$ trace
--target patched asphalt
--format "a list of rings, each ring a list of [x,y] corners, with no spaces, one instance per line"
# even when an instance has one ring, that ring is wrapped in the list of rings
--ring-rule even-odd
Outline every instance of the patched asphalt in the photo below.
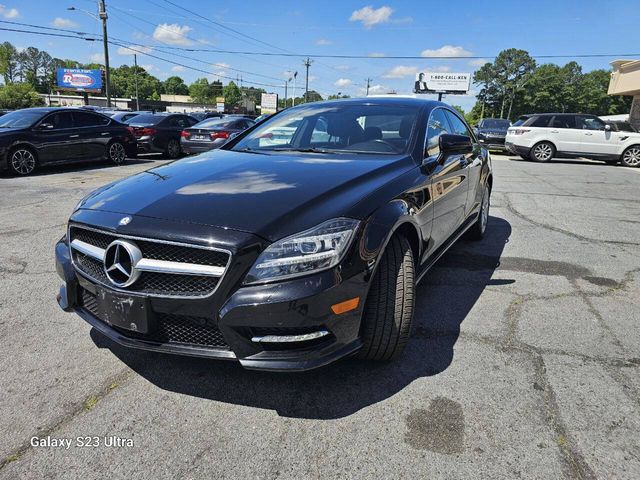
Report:
[[[494,154],[495,177],[488,237],[480,242],[459,242],[436,266],[418,287],[414,335],[402,359],[384,365],[348,360],[302,375],[248,372],[235,363],[186,358],[127,350],[106,340],[75,315],[62,312],[54,299],[60,283],[54,269],[53,246],[63,234],[66,221],[78,199],[95,187],[161,163],[148,157],[118,168],[105,165],[51,168],[32,178],[0,177],[0,359],[0,478],[341,478],[546,478],[640,479],[640,171],[581,160],[536,164]],[[72,447],[32,446],[31,438],[71,439]],[[99,437],[100,446],[76,446],[77,437]]]

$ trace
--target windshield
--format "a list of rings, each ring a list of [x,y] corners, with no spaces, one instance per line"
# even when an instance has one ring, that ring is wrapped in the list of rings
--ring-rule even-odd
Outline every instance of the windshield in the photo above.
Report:
[[[8,113],[0,117],[0,128],[24,128],[29,127],[37,122],[43,116],[43,112],[23,110]]]
[[[132,118],[126,120],[125,123],[156,124],[163,120],[163,119],[167,117],[145,114],[141,114],[135,116]]]
[[[231,150],[242,151],[299,151],[311,153],[400,154],[408,150],[411,133],[419,112],[419,107],[376,105],[346,103],[338,104],[332,105],[323,104],[317,105],[310,104],[289,109],[263,122],[235,145]]]
[[[231,118],[212,118],[201,121],[191,128],[213,128],[211,127],[221,128],[228,127],[229,125],[237,120],[237,118],[229,119]]]
[[[503,119],[483,119],[480,125],[481,128],[507,129],[510,125],[510,121]]]

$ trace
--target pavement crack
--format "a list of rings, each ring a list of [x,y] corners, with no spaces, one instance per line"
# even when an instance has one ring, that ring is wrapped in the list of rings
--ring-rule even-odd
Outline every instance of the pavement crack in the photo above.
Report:
[[[8,464],[19,460],[26,453],[33,448],[30,442],[30,438],[34,436],[43,437],[54,434],[58,430],[69,423],[78,416],[92,410],[96,404],[114,390],[116,386],[120,386],[130,378],[133,371],[127,368],[119,373],[108,378],[100,385],[97,392],[81,401],[77,401],[74,406],[68,413],[57,419],[31,436],[5,458],[0,461],[0,472]]]

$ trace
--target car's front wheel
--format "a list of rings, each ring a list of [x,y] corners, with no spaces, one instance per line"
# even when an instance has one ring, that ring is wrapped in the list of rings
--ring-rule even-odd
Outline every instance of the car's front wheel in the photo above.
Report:
[[[531,149],[530,156],[532,159],[538,162],[548,162],[554,157],[555,153],[555,147],[549,142],[540,142]]]
[[[363,346],[358,354],[359,358],[370,360],[387,360],[397,357],[403,351],[410,336],[414,310],[414,300],[415,278],[414,259],[410,244],[406,238],[400,235],[393,235],[382,257],[372,280],[372,284],[366,301],[362,320],[361,335]]]
[[[165,156],[171,159],[175,159],[179,157],[181,152],[181,148],[180,144],[177,140],[173,139],[170,139],[167,144],[167,146],[165,150]]]
[[[35,170],[38,163],[36,154],[31,149],[24,147],[18,147],[12,150],[11,150],[8,156],[8,165],[11,171],[16,175],[25,176],[32,174]]]
[[[624,166],[636,168],[640,167],[640,146],[636,145],[628,148],[624,151],[621,157],[621,162]]]
[[[122,165],[126,158],[126,153],[124,145],[121,142],[115,141],[109,145],[108,150],[108,154],[109,158],[114,164],[118,165]]]

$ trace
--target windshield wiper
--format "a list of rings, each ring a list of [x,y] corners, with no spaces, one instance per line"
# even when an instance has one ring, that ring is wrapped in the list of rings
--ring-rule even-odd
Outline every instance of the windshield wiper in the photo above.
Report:
[[[284,152],[288,151],[306,153],[311,153],[330,154],[335,152],[332,150],[328,150],[313,148],[312,147],[306,148],[295,148],[291,147],[293,148],[281,148],[271,149],[271,151]]]
[[[232,149],[231,151],[247,153],[257,154],[268,155],[265,152],[250,148],[251,147],[244,147],[246,148],[236,149]]]

